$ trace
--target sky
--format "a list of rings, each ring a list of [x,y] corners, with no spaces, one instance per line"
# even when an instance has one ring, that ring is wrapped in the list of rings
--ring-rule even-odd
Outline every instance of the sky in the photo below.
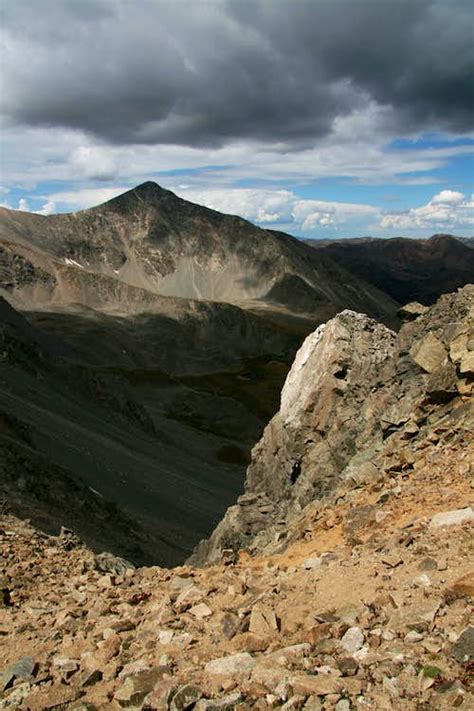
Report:
[[[339,238],[364,235],[426,237],[438,232],[469,236],[474,234],[474,79],[474,12],[471,0],[0,0],[0,205],[45,214],[80,210],[101,203],[149,179],[187,199],[227,213],[237,214],[262,226],[309,238]]]

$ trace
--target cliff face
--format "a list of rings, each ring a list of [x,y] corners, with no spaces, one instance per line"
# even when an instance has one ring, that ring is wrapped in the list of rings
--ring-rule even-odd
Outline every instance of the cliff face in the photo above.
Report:
[[[198,563],[220,560],[223,550],[244,548],[254,552],[279,550],[286,545],[292,534],[292,524],[306,505],[326,499],[342,483],[349,488],[373,481],[380,472],[399,471],[413,466],[414,457],[405,451],[407,443],[413,449],[422,449],[437,422],[443,422],[448,431],[452,419],[466,420],[466,428],[472,415],[469,399],[472,389],[474,336],[473,327],[474,287],[468,285],[454,294],[445,295],[430,309],[419,308],[419,317],[405,324],[398,335],[367,317],[350,311],[343,312],[308,336],[297,354],[282,391],[280,410],[267,426],[259,443],[254,447],[246,478],[245,493],[227,513],[210,538],[200,544],[191,560]]]

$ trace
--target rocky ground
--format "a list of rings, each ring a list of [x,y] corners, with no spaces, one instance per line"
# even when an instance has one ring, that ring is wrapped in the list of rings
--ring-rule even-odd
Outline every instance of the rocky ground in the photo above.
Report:
[[[211,550],[216,561],[204,567],[138,567],[109,554],[94,554],[68,529],[51,537],[6,512],[0,517],[1,563],[0,631],[1,709],[76,709],[210,710],[239,709],[403,710],[473,709],[474,631],[471,621],[474,595],[472,401],[472,287],[468,287],[442,299],[429,311],[417,304],[404,310],[407,323],[399,336],[356,314],[338,317],[303,347],[287,379],[280,411],[255,449],[247,480],[255,485],[258,468],[272,456],[281,462],[281,472],[274,473],[275,491],[252,491],[250,487],[224,525],[248,550],[224,549],[222,535]],[[307,494],[322,462],[331,476],[313,498]],[[272,518],[275,504],[283,518],[279,525]],[[344,425],[350,437],[339,437]],[[353,367],[366,357],[366,366]]]
[[[3,670],[1,708],[20,709],[232,709],[302,708],[313,709],[430,709],[471,708],[474,643],[474,627],[469,626],[474,595],[472,459],[463,432],[457,431],[428,443],[411,471],[384,473],[371,485],[351,492],[336,491],[325,503],[307,508],[294,528],[292,544],[280,555],[252,558],[246,552],[205,568],[132,568],[116,557],[93,555],[70,531],[51,538],[12,516],[3,515],[0,525],[2,553],[2,590],[0,666]]]

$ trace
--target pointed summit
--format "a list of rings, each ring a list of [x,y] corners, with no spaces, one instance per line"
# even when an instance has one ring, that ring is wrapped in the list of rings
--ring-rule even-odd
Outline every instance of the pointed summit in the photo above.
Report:
[[[95,210],[100,210],[107,208],[123,213],[129,210],[136,208],[137,203],[148,204],[153,203],[160,199],[166,195],[174,195],[171,192],[163,188],[155,182],[151,181],[147,181],[111,199],[92,209]]]
[[[134,192],[138,194],[146,194],[151,193],[155,194],[158,193],[169,192],[153,181],[146,181],[133,188],[130,192]]]

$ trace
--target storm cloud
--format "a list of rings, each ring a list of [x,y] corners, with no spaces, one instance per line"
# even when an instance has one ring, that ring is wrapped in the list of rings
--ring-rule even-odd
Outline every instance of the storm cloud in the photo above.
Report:
[[[266,142],[286,148],[303,148],[331,132],[335,120],[374,104],[385,108],[385,129],[403,135],[427,129],[461,133],[472,129],[474,45],[472,41],[472,6],[470,0],[227,0],[206,1],[196,0],[41,0],[7,0],[2,3],[1,59],[3,80],[1,110],[7,124],[80,129],[103,141],[119,144],[175,144],[198,147],[219,146],[238,140]]]

